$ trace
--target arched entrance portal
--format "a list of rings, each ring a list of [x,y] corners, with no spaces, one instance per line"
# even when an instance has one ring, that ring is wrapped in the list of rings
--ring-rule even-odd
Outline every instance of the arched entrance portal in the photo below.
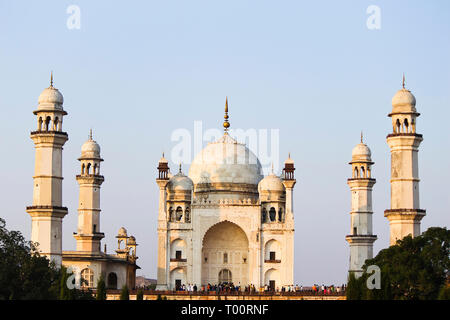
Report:
[[[244,231],[237,225],[228,221],[224,221],[212,226],[205,234],[203,239],[202,254],[202,284],[217,284],[221,282],[233,282],[234,284],[243,286],[248,284],[248,256],[249,250],[247,237]]]
[[[219,273],[219,283],[232,283],[232,275],[230,270],[226,269],[222,269]]]

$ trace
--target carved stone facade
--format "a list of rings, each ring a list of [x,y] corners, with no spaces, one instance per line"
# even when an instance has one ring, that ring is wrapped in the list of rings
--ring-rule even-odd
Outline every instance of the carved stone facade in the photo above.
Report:
[[[228,118],[226,118],[225,134],[220,139],[207,145],[195,158],[190,167],[188,176],[184,175],[180,169],[176,175],[166,174],[168,163],[164,157],[159,161],[157,182],[160,187],[158,221],[158,265],[157,290],[174,289],[182,284],[203,285],[227,282],[243,286],[252,284],[257,287],[267,285],[276,288],[293,284],[294,226],[294,217],[292,203],[292,195],[295,182],[293,161],[289,158],[285,165],[286,172],[280,177],[273,173],[264,178],[259,160],[248,148],[231,137],[227,131],[229,126]]]

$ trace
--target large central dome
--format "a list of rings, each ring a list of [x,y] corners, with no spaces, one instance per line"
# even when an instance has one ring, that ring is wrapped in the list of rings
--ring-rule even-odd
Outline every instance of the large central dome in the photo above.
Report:
[[[214,189],[218,185],[241,184],[257,185],[263,177],[261,164],[255,154],[248,149],[244,144],[239,143],[226,133],[216,142],[209,143],[195,158],[190,167],[189,176],[195,184],[208,184]]]

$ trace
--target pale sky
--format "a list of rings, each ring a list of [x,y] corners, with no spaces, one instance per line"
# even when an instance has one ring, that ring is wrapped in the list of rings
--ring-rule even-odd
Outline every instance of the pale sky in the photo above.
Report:
[[[422,231],[431,226],[449,226],[450,132],[448,128],[450,92],[450,3],[446,1],[247,1],[243,0],[215,1],[10,1],[0,0],[0,107],[4,116],[0,128],[1,164],[0,175],[1,217],[6,219],[8,228],[22,231],[28,239],[31,231],[31,219],[24,208],[32,203],[34,146],[28,134],[36,128],[35,110],[40,92],[49,85],[50,70],[54,71],[54,83],[64,96],[64,108],[68,113],[64,120],[64,130],[70,135],[63,154],[63,204],[70,209],[63,223],[63,250],[75,250],[74,232],[77,224],[78,185],[74,177],[80,171],[77,159],[91,127],[102,149],[104,182],[101,197],[101,226],[110,254],[116,247],[115,235],[122,225],[137,238],[140,274],[156,279],[157,240],[156,231],[158,189],[155,182],[157,162],[164,150],[168,155],[176,144],[170,137],[179,128],[193,132],[194,121],[202,121],[204,129],[221,128],[225,96],[229,97],[230,121],[233,128],[264,130],[280,129],[279,157],[282,162],[290,151],[296,165],[295,212],[295,284],[340,284],[345,282],[350,250],[344,236],[350,232],[350,192],[346,182],[351,173],[351,150],[359,142],[361,129],[375,161],[372,174],[377,180],[373,191],[374,213],[375,253],[389,245],[389,225],[383,213],[390,205],[390,160],[386,137],[390,130],[391,97],[401,88],[402,74],[406,73],[406,86],[416,96],[418,113],[417,132],[424,136],[419,155],[421,207],[428,211],[422,222]],[[380,7],[380,29],[368,29],[366,22],[370,15],[365,12],[371,4]],[[69,5],[77,5],[80,10],[80,29],[68,29]],[[171,163],[172,171],[178,164]]]

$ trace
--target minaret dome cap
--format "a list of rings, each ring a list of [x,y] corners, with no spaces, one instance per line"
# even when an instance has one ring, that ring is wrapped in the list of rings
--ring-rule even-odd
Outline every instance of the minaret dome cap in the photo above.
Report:
[[[93,140],[92,135],[92,129],[89,136],[89,139],[82,145],[81,150],[81,158],[88,158],[101,159],[100,154],[100,150],[101,152],[100,146],[97,142]]]
[[[50,87],[44,89],[40,95],[38,99],[38,110],[53,110],[51,109],[59,110],[63,110],[62,106],[64,101],[63,95],[62,95],[60,91],[53,86],[53,74],[51,77]]]
[[[360,160],[365,161],[371,161],[371,152],[369,147],[365,144],[361,142],[353,148],[352,153],[352,161],[356,161]]]

